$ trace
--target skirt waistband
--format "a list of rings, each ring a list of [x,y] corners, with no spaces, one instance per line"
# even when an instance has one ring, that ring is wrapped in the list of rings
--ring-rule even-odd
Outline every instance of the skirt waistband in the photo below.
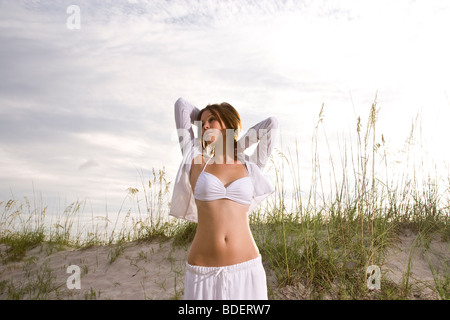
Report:
[[[192,265],[186,262],[186,269],[194,273],[207,275],[208,274],[216,273],[224,271],[229,272],[234,272],[247,269],[261,264],[262,260],[260,254],[258,257],[244,262],[232,265],[227,266],[213,267],[202,266]]]

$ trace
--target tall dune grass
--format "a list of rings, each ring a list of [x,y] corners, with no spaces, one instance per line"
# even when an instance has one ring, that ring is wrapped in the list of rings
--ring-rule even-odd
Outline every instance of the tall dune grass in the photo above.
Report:
[[[390,171],[385,153],[380,152],[385,139],[376,135],[377,106],[376,98],[371,107],[365,130],[359,117],[357,121],[357,146],[344,147],[340,155],[341,172],[334,171],[337,166],[335,157],[330,151],[328,163],[330,182],[325,181],[317,144],[319,131],[323,118],[323,106],[313,135],[312,168],[311,183],[306,197],[301,186],[305,184],[299,177],[299,156],[297,147],[294,154],[279,154],[289,170],[280,170],[279,166],[273,168],[276,175],[276,193],[265,210],[253,216],[251,221],[260,249],[275,272],[279,283],[287,285],[300,282],[310,289],[308,298],[321,298],[326,293],[335,298],[349,298],[356,299],[368,296],[365,271],[371,265],[384,265],[384,249],[395,241],[398,232],[405,228],[411,228],[426,238],[438,234],[443,241],[450,241],[449,210],[449,185],[444,185],[444,190],[438,190],[443,184],[439,177],[433,177],[427,173],[417,171],[413,163],[412,178],[406,169],[396,180]],[[286,197],[285,174],[292,176],[293,204],[291,211],[286,209]],[[443,276],[448,285],[440,289],[448,298],[450,271],[447,267]],[[407,297],[409,292],[398,289],[396,297]],[[415,134],[413,129],[407,141],[407,147]],[[426,178],[419,180],[419,176]]]
[[[366,285],[366,268],[371,265],[384,265],[384,249],[394,242],[401,229],[409,228],[419,233],[423,239],[437,234],[444,241],[450,241],[449,210],[450,199],[449,195],[450,177],[445,181],[442,177],[431,175],[424,167],[408,161],[407,168],[403,173],[391,172],[387,155],[383,150],[385,138],[376,132],[378,115],[377,102],[375,98],[365,125],[359,117],[355,124],[356,145],[347,141],[339,141],[340,155],[333,154],[323,123],[325,110],[323,105],[311,140],[311,178],[305,182],[300,172],[301,163],[298,144],[284,153],[278,150],[273,153],[269,170],[274,176],[275,193],[250,216],[250,224],[257,244],[264,259],[273,271],[280,286],[300,284],[309,290],[307,298],[325,298],[354,299],[373,298]],[[86,201],[76,201],[65,208],[61,215],[49,223],[46,219],[46,208],[37,202],[10,200],[0,202],[0,242],[8,246],[7,254],[2,257],[3,262],[21,258],[26,251],[43,242],[54,243],[56,248],[68,246],[86,247],[95,244],[110,244],[151,239],[158,237],[173,238],[175,245],[188,245],[194,236],[196,225],[168,217],[171,182],[166,180],[165,168],[152,171],[151,177],[147,181],[141,173],[142,185],[129,188],[121,208],[116,214],[100,218],[92,216],[90,220],[78,220],[86,209]],[[375,298],[407,298],[409,293],[408,276],[400,287],[389,282],[382,282],[383,289]],[[449,270],[445,270],[444,276],[433,269],[438,293],[441,298],[449,298]],[[323,155],[324,147],[319,144],[319,135],[326,144],[327,153],[324,166]],[[407,149],[415,133],[412,129],[406,143]]]

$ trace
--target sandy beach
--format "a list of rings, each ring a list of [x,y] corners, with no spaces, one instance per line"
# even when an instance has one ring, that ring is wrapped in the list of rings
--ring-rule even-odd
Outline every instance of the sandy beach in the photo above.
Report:
[[[449,277],[450,267],[450,247],[448,242],[441,241],[438,237],[434,237],[427,249],[417,244],[418,234],[410,231],[405,231],[399,236],[398,241],[387,250],[384,264],[380,266],[382,281],[396,287],[401,287],[404,280],[405,282],[407,278],[411,287],[411,294],[408,295],[407,299],[414,300],[439,300],[440,298],[436,291],[436,283],[430,265],[441,276],[445,274]],[[309,290],[299,283],[295,285],[276,289],[274,294],[276,299],[287,299],[292,300],[309,299]],[[324,299],[338,299],[332,291],[324,295]],[[372,293],[374,300],[379,293],[375,289]],[[447,286],[447,291],[450,290]]]
[[[8,248],[5,244],[0,245],[0,253],[2,260],[0,267],[0,299],[7,299],[98,299],[142,300],[146,299],[159,300],[182,299],[183,293],[184,272],[188,248],[174,246],[171,240],[157,240],[132,242],[117,245],[109,245],[93,246],[81,249],[65,248],[56,248],[50,244],[45,243],[27,251],[24,257],[17,261],[5,261]],[[388,248],[384,265],[380,266],[384,282],[389,281],[401,286],[405,274],[409,271],[409,281],[412,286],[410,299],[439,299],[435,286],[435,282],[430,265],[441,275],[449,270],[450,255],[448,243],[442,241],[437,237],[432,240],[428,248],[417,246],[417,233],[405,231],[400,235],[396,244]],[[294,285],[280,287],[266,260],[264,264],[267,275],[270,298],[288,300],[309,299],[308,289],[300,282]],[[323,299],[336,299],[335,294],[331,291],[325,295]],[[68,266],[78,267],[79,279],[75,278],[77,273]]]

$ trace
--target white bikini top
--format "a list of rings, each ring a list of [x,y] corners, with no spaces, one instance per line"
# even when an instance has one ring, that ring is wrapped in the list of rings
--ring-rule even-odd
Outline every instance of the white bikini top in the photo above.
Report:
[[[215,175],[204,171],[211,157],[205,165],[197,180],[194,191],[194,198],[201,201],[210,201],[220,199],[229,199],[245,205],[250,205],[253,196],[254,188],[250,177],[248,176],[235,180],[226,187],[223,184]]]

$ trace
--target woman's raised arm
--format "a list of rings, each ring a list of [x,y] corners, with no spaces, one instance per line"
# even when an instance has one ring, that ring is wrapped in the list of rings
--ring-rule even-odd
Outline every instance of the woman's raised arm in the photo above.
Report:
[[[174,109],[175,119],[178,137],[181,148],[183,155],[186,150],[194,145],[194,134],[193,130],[192,125],[197,118],[200,111],[199,109],[184,99],[180,98],[175,102]]]
[[[255,150],[250,157],[250,161],[255,163],[260,169],[264,168],[271,154],[273,149],[274,143],[278,135],[278,119],[275,117],[270,117],[253,126],[239,139],[238,144],[238,152],[242,152],[249,147],[258,142],[258,144]],[[246,147],[247,141],[248,145]]]

